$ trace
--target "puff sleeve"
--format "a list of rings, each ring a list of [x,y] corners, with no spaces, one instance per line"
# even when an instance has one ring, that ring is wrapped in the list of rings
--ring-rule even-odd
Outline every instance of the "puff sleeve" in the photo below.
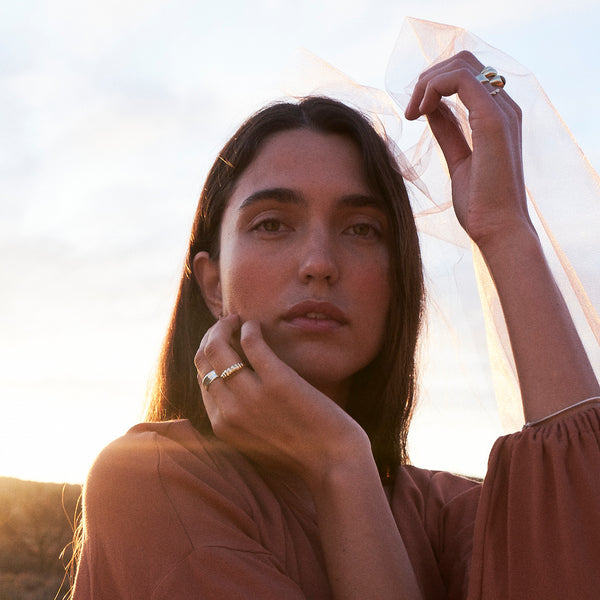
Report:
[[[600,408],[596,407],[580,411],[568,417],[500,438],[493,448],[476,515],[468,599],[473,600],[539,600],[562,599],[592,600],[600,597]]]

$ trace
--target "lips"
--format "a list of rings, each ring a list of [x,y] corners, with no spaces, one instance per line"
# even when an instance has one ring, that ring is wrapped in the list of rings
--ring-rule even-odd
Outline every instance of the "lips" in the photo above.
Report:
[[[301,302],[293,306],[284,314],[283,319],[289,322],[305,322],[325,325],[326,323],[333,324],[338,326],[348,324],[348,319],[342,310],[330,302],[310,301]]]

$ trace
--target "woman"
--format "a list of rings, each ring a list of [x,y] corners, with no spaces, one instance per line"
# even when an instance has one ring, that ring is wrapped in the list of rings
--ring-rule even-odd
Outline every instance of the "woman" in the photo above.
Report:
[[[405,440],[415,394],[414,355],[422,309],[423,286],[415,227],[401,176],[385,144],[363,117],[335,102],[319,98],[267,108],[250,119],[226,145],[209,174],[196,215],[184,276],[165,346],[148,421],[105,449],[92,468],[85,488],[83,545],[74,598],[99,598],[592,598],[597,594],[600,539],[597,469],[600,465],[600,389],[545,260],[527,212],[521,162],[519,109],[500,87],[502,79],[482,75],[483,65],[466,52],[425,71],[416,86],[405,115],[411,120],[425,114],[445,156],[452,179],[454,208],[459,220],[486,260],[501,300],[517,368],[526,418],[533,426],[497,442],[483,486],[446,473],[434,473],[406,466]],[[469,111],[473,151],[441,98],[457,93]],[[580,518],[586,522],[585,534],[576,530]]]

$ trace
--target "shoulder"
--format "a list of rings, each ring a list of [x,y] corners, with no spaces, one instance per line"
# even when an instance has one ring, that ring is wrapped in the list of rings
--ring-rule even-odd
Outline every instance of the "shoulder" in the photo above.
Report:
[[[84,486],[84,492],[86,500],[93,500],[96,495],[103,495],[106,490],[111,490],[111,496],[119,498],[137,492],[141,486],[153,487],[157,485],[157,480],[162,454],[165,448],[173,446],[176,452],[178,443],[172,441],[172,432],[182,428],[174,422],[152,424],[138,424],[121,437],[113,441],[101,451],[92,464]],[[179,449],[183,450],[184,446]]]
[[[215,438],[201,436],[187,420],[138,425],[110,444],[101,452],[90,471],[84,490],[84,543],[82,555],[83,572],[88,574],[90,588],[107,590],[102,598],[151,598],[153,591],[168,589],[170,598],[175,588],[191,595],[204,597],[199,590],[207,590],[207,596],[216,597],[215,591],[239,584],[242,596],[250,580],[261,584],[261,569],[269,571],[264,580],[264,590],[272,589],[273,581],[282,578],[281,566],[296,559],[288,541],[303,528],[284,507],[285,500],[275,494],[252,463],[239,453]]]
[[[83,501],[84,544],[83,555],[90,571],[96,573],[99,579],[93,585],[114,585],[128,590],[122,597],[143,597],[142,588],[148,591],[181,561],[200,548],[228,543],[243,551],[254,546],[252,540],[260,536],[253,518],[256,504],[265,487],[252,465],[241,455],[214,438],[203,438],[187,420],[171,422],[139,424],[110,444],[100,453],[91,468],[84,486]],[[139,589],[135,596],[128,594],[136,581]]]
[[[157,423],[141,423],[107,446],[98,456],[89,472],[84,488],[84,518],[89,530],[113,530],[119,526],[129,528],[142,527],[150,521],[168,523],[186,534],[197,527],[199,522],[231,523],[248,532],[254,531],[253,518],[264,503],[272,504],[271,491],[253,464],[237,451],[215,438],[202,436],[186,419]]]
[[[425,511],[427,506],[434,505],[439,508],[448,505],[465,494],[478,495],[481,484],[477,480],[447,472],[423,469],[409,465],[398,468],[394,489],[393,497],[396,501],[404,503],[408,502],[414,505],[421,511]]]
[[[392,509],[396,517],[399,527],[411,531],[416,536],[426,536],[435,547],[445,546],[451,538],[458,536],[471,539],[481,494],[481,483],[465,477],[442,471],[433,471],[410,466],[402,466],[398,472],[392,497]]]
[[[454,597],[465,595],[472,552],[473,536],[481,489],[480,482],[447,472],[426,470],[411,466],[402,466],[398,471],[392,496],[392,510],[398,526],[406,545],[412,549],[411,559],[417,572],[433,589],[436,585]]]
[[[107,495],[120,503],[135,496],[139,499],[151,494],[164,494],[167,486],[178,480],[189,480],[202,481],[211,486],[230,485],[239,480],[255,478],[254,469],[242,455],[214,438],[203,437],[186,419],[156,423],[141,423],[133,427],[123,436],[110,443],[96,458],[89,472],[84,488],[85,497],[88,502],[98,495],[103,496],[103,502],[108,501]]]

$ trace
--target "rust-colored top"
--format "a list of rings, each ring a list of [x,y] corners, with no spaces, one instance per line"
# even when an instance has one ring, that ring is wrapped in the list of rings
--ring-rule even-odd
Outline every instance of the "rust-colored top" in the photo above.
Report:
[[[313,507],[275,476],[256,467],[243,456],[217,440],[203,438],[186,420],[139,425],[107,447],[94,463],[84,489],[85,538],[75,590],[75,599],[116,600],[258,599],[265,600],[327,599],[331,597]],[[444,472],[434,472],[408,466],[400,468],[391,497],[391,506],[426,600],[600,599],[600,408],[592,407],[551,423],[500,438],[493,448],[484,485]]]

